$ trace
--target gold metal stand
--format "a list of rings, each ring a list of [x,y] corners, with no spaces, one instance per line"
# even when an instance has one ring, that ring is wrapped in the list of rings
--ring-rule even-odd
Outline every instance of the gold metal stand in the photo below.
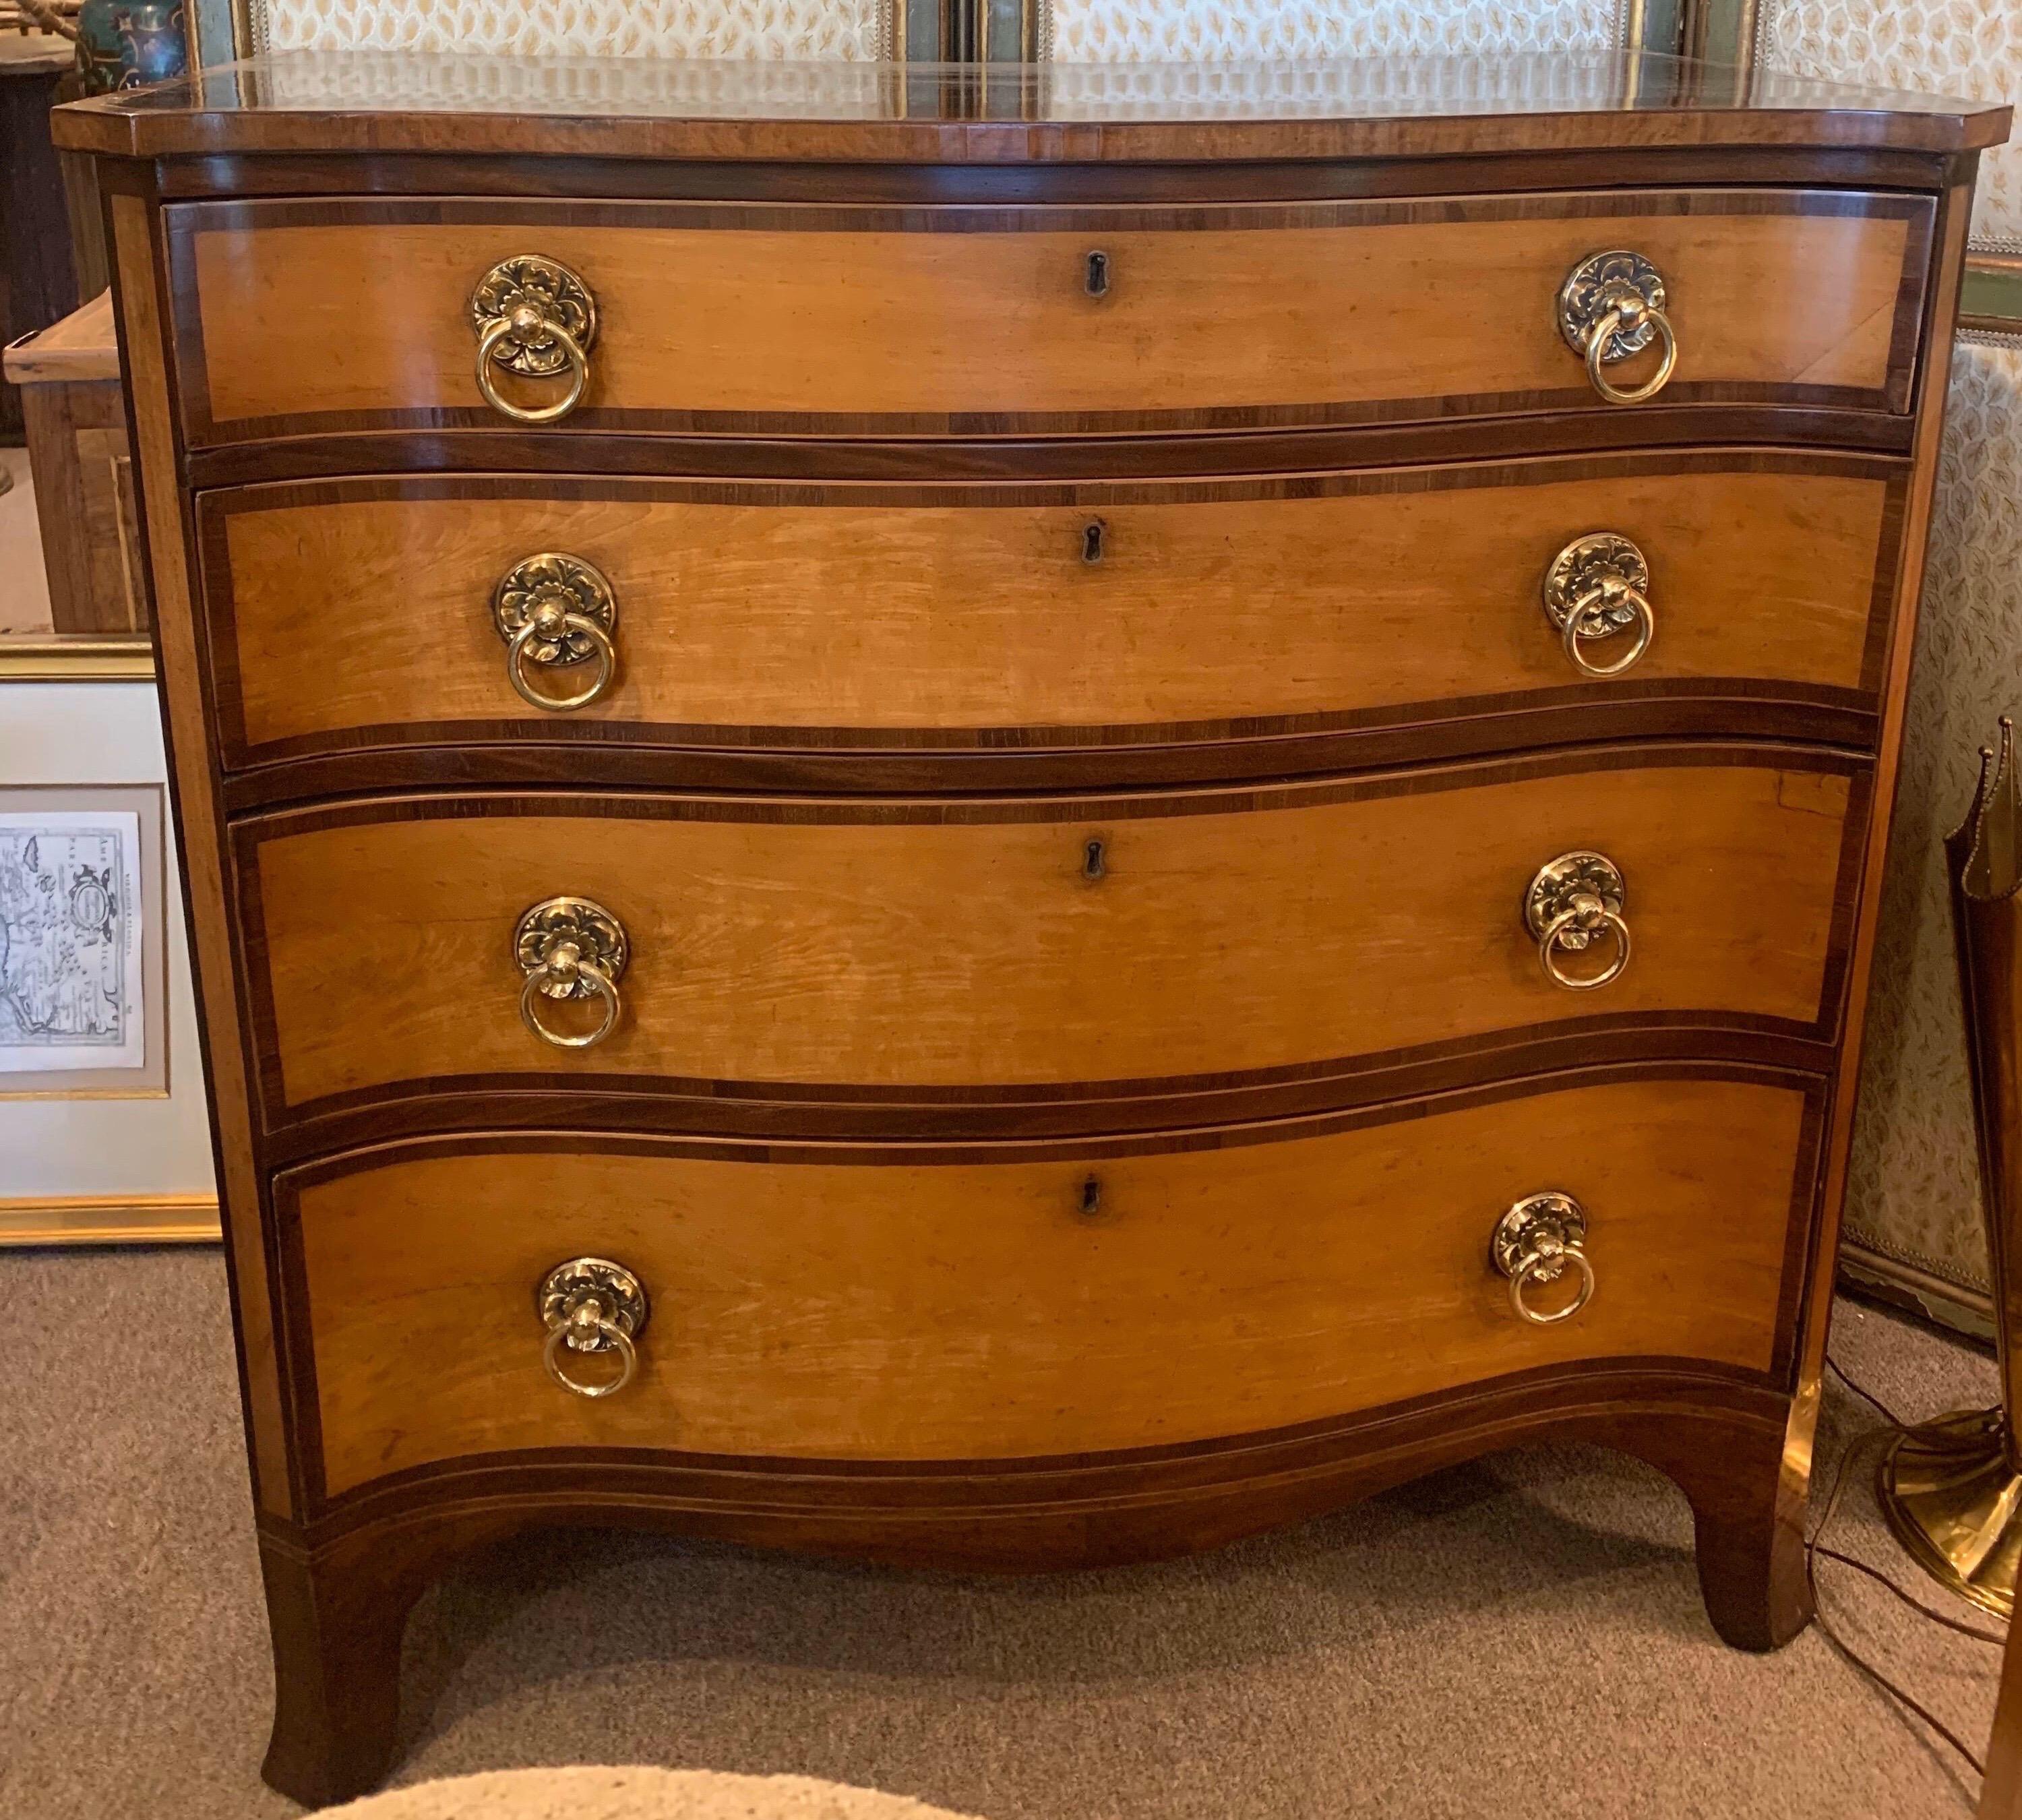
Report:
[[[2022,1251],[2014,1226],[2022,1208],[2022,791],[2015,772],[2012,721],[2002,718],[1999,749],[1982,748],[1979,784],[1966,821],[1945,841],[1991,1264],[2002,1402],[1989,1409],[1954,1413],[1905,1431],[1884,1455],[1877,1471],[1877,1497],[1891,1528],[1914,1560],[1942,1584],[1987,1610],[2012,1617],[2022,1543],[2022,1460],[2017,1458],[2013,1422],[2019,1407],[2017,1339],[2022,1339]]]
[[[1885,1454],[1878,1471],[1878,1496],[1891,1528],[1912,1558],[1940,1584],[1987,1610],[2012,1617],[2019,1561],[2022,1559],[2022,1475],[2014,1465],[2006,1420],[1998,1408],[1957,1413],[1905,1431]]]

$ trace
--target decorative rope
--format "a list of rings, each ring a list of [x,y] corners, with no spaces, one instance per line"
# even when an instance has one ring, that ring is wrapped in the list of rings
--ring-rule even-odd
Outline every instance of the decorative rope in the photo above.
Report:
[[[12,0],[12,4],[20,13],[48,30],[74,42],[78,36],[78,27],[53,0]]]

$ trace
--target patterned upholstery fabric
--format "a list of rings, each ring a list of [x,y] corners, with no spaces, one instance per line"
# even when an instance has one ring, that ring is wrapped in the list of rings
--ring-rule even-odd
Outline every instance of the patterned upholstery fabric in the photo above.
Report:
[[[870,60],[885,53],[885,9],[881,0],[253,0],[254,38],[259,48],[384,49],[540,56],[651,56],[703,58]]]
[[[864,60],[889,53],[889,8],[883,0],[251,0],[255,43],[263,48],[370,48],[531,55]],[[1178,0],[1042,0],[1042,55],[1068,62],[1265,60],[1311,56],[1392,56],[1602,50],[1621,40],[1621,0],[1261,0],[1237,7]]]
[[[1995,101],[2022,97],[2022,8],[2013,0],[1772,0],[1767,9],[1764,54],[1770,66],[1806,75]],[[2022,146],[2013,143],[1984,157],[1973,227],[1976,242],[2004,250],[2022,250]]]
[[[1863,1097],[1849,1182],[1847,1237],[1968,1289],[1986,1292],[1988,1277],[1947,896],[1938,843],[1969,800],[1977,746],[1992,735],[1997,715],[2022,707],[2022,338],[1970,338],[1958,347],[1899,798],[1871,999]],[[2011,0],[1767,0],[1761,54],[1769,66],[1807,75],[1994,101],[2022,95],[2022,10]],[[2010,145],[1983,157],[1973,227],[1976,246],[2022,251],[2022,150]]]
[[[1616,0],[1255,0],[1241,5],[1206,3],[1206,0],[1052,0],[1042,25],[1042,54],[1068,64],[1130,60],[1214,60],[1604,50],[1619,41],[1622,31]]]
[[[1849,1239],[1952,1281],[1984,1291],[1989,1277],[1980,1213],[1976,1149],[1941,839],[1962,818],[1973,789],[1978,747],[1993,736],[1999,714],[2022,712],[2022,338],[1964,338],[1956,350],[1895,828],[1885,882],[1870,1007],[1861,1113],[1856,1128],[1846,1219]]]

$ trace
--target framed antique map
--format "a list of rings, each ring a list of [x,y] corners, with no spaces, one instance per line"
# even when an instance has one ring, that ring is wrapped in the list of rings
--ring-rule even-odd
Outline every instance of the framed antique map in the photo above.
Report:
[[[75,1087],[84,1074],[104,1077],[98,1084],[139,1092],[164,1091],[161,1043],[148,1043],[148,970],[143,960],[143,937],[159,880],[148,881],[143,853],[142,824],[148,823],[159,874],[160,791],[148,787],[133,791],[79,791],[66,795],[0,788],[0,1093],[46,1084]],[[130,797],[132,806],[86,807],[79,797]],[[54,797],[37,807],[27,804],[37,796]]]
[[[215,1238],[217,1227],[210,1143],[173,843],[167,814],[165,758],[152,682],[76,673],[76,681],[0,676],[0,1245]]]

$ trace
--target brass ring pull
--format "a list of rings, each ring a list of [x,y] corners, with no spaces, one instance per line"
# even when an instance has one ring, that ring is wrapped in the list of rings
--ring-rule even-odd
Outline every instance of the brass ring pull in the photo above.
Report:
[[[572,1049],[589,1048],[604,1040],[615,1027],[622,1007],[619,992],[613,979],[594,963],[584,959],[571,944],[556,943],[551,958],[527,976],[520,995],[520,1012],[524,1024],[531,1032],[553,1046]],[[572,985],[585,981],[601,999],[604,1013],[598,1025],[588,1033],[572,1035],[557,1031],[542,1022],[537,1007],[542,998],[556,987]]]
[[[1505,1212],[1491,1239],[1491,1257],[1495,1268],[1508,1279],[1508,1298],[1513,1314],[1527,1324],[1549,1326],[1571,1318],[1586,1307],[1593,1295],[1596,1282],[1594,1269],[1583,1248],[1587,1222],[1585,1210],[1571,1197],[1555,1190],[1526,1197]],[[1572,1301],[1551,1312],[1541,1312],[1530,1305],[1525,1296],[1526,1286],[1558,1281],[1571,1269],[1579,1278]]]
[[[1648,649],[1655,633],[1654,612],[1650,602],[1651,571],[1642,551],[1632,540],[1611,532],[1595,532],[1575,539],[1558,553],[1546,573],[1542,601],[1547,616],[1560,631],[1567,659],[1582,674],[1603,678],[1619,675],[1638,662]],[[1588,649],[1613,641],[1625,631],[1633,634],[1626,649],[1611,663],[1597,663],[1588,656]]]
[[[605,693],[615,678],[617,601],[611,583],[596,566],[578,556],[545,551],[522,559],[502,576],[492,591],[491,609],[495,629],[508,646],[508,676],[520,697],[544,712],[565,713],[587,706]],[[532,672],[564,669],[586,663],[593,666],[590,681],[570,694],[549,694],[535,686]]]
[[[587,353],[568,331],[557,323],[517,316],[494,319],[484,329],[477,347],[476,380],[485,400],[503,415],[528,425],[546,425],[566,417],[579,403],[588,382],[589,366]],[[571,376],[570,386],[562,398],[547,406],[523,407],[502,397],[491,372],[497,352],[509,338],[541,330],[564,353]]]
[[[1522,1255],[1509,1279],[1508,1295],[1513,1310],[1526,1323],[1543,1325],[1556,1325],[1579,1314],[1591,1299],[1596,1282],[1593,1266],[1582,1249],[1548,1236],[1541,1238]],[[1528,1305],[1523,1293],[1527,1282],[1546,1283],[1556,1280],[1568,1266],[1576,1270],[1581,1279],[1573,1301],[1551,1313],[1540,1313]]]
[[[469,300],[472,323],[478,337],[476,375],[480,393],[495,410],[514,421],[531,425],[550,424],[568,415],[582,400],[589,376],[589,351],[595,339],[597,322],[595,302],[579,276],[556,261],[524,254],[498,263],[480,279]],[[495,368],[545,380],[567,372],[569,384],[563,397],[544,407],[522,407],[506,398],[498,388]]]
[[[1612,404],[1636,404],[1653,398],[1667,383],[1675,367],[1677,355],[1677,334],[1663,311],[1647,306],[1640,298],[1625,298],[1604,316],[1589,340],[1586,352],[1586,371],[1592,386],[1602,398]],[[1601,371],[1607,346],[1619,333],[1634,331],[1645,324],[1654,329],[1662,342],[1663,349],[1658,371],[1641,386],[1630,388],[1616,387]]]
[[[551,1379],[561,1387],[577,1395],[592,1399],[610,1395],[625,1387],[636,1373],[637,1347],[625,1328],[604,1316],[594,1299],[582,1303],[567,1321],[551,1329],[543,1349],[543,1365]],[[621,1370],[614,1380],[593,1385],[571,1376],[560,1363],[564,1343],[573,1347],[586,1338],[600,1338],[620,1353]]]
[[[1567,990],[1582,991],[1595,989],[1609,984],[1623,972],[1630,958],[1631,939],[1626,923],[1619,914],[1607,908],[1600,899],[1583,894],[1548,925],[1538,941],[1541,963],[1548,979]],[[1575,934],[1595,934],[1604,929],[1614,937],[1614,953],[1609,963],[1600,973],[1587,978],[1568,974],[1560,970],[1554,956],[1561,952],[1579,952],[1568,940]]]
[[[592,1400],[609,1396],[625,1388],[635,1377],[639,1361],[636,1336],[647,1323],[648,1308],[644,1288],[634,1272],[608,1259],[586,1257],[567,1261],[549,1271],[535,1289],[535,1308],[547,1332],[542,1352],[544,1370],[557,1386],[573,1394]],[[615,1351],[619,1368],[615,1377],[595,1382],[572,1376],[564,1363],[571,1354],[593,1354]]]
[[[629,962],[629,940],[622,926],[611,912],[589,900],[564,895],[544,901],[524,912],[513,930],[514,957],[525,977],[519,996],[520,1016],[528,1032],[554,1047],[574,1050],[587,1049],[608,1039],[619,1021],[622,1007],[618,983]],[[540,1015],[543,1002],[592,999],[600,1001],[601,1015],[596,1026],[586,1033],[570,1034],[550,1026]]]
[[[1655,633],[1654,613],[1646,597],[1633,589],[1624,589],[1617,593],[1597,587],[1575,601],[1564,627],[1563,642],[1567,657],[1575,667],[1588,676],[1602,679],[1620,674],[1634,665],[1648,649]],[[1586,656],[1582,645],[1596,637],[1588,628],[1595,618],[1609,608],[1619,606],[1626,609],[1633,617],[1634,634],[1628,648],[1612,663],[1597,664]]]
[[[546,626],[531,616],[512,639],[509,649],[508,667],[510,680],[519,695],[533,707],[549,712],[569,712],[590,704],[604,693],[616,674],[616,654],[614,643],[600,624],[577,612],[563,612],[558,619]],[[538,641],[551,639],[557,632],[587,640],[595,653],[596,670],[590,681],[582,689],[567,696],[549,696],[535,689],[527,676],[525,661],[530,649]]]
[[[1635,404],[1653,398],[1672,378],[1678,354],[1677,338],[1666,312],[1667,294],[1662,276],[1649,260],[1630,250],[1617,249],[1593,254],[1575,267],[1562,286],[1557,302],[1560,332],[1575,351],[1582,355],[1590,383],[1600,397],[1611,404]],[[1604,374],[1604,366],[1630,357],[1648,346],[1654,338],[1662,345],[1659,371],[1643,385],[1631,388],[1618,387]]]
[[[1619,869],[1603,854],[1577,850],[1559,857],[1539,870],[1527,890],[1524,906],[1524,923],[1537,945],[1542,969],[1551,982],[1568,991],[1589,991],[1607,985],[1622,975],[1631,957],[1631,936],[1623,914],[1626,886]],[[1604,939],[1611,940],[1613,951],[1607,967],[1597,974],[1584,976],[1564,970],[1560,957],[1586,952]]]

